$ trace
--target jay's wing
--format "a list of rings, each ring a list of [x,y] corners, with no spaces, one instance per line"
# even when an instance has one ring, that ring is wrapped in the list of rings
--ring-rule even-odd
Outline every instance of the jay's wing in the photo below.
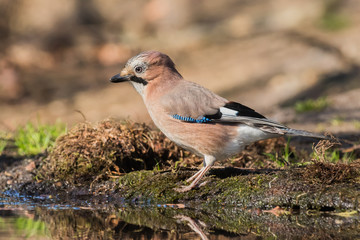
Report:
[[[286,135],[292,135],[322,138],[326,138],[325,136],[300,130],[291,129],[277,122],[268,119],[247,106],[234,102],[230,102],[207,89],[195,83],[183,81],[161,99],[161,103],[167,113],[175,118],[184,121],[192,122],[201,124],[206,123],[212,123],[229,124],[234,123],[245,124],[249,126],[254,127],[271,134]]]
[[[217,113],[220,107],[224,106],[228,101],[205,88],[195,83],[186,81],[185,80],[180,82],[170,91],[165,95],[161,98],[160,103],[167,114],[172,115],[177,115],[186,118],[198,119],[207,115],[212,115]]]
[[[258,113],[252,109],[246,106],[236,102],[227,102],[225,105],[219,108],[217,114],[213,115],[207,115],[206,117],[212,120],[212,122],[226,123],[240,123],[260,129],[265,132],[283,135],[288,133],[289,128],[281,124],[274,121],[268,119],[262,115]]]
[[[256,112],[252,109],[236,102],[230,102],[207,89],[195,83],[186,81],[184,80],[179,83],[170,91],[160,99],[160,104],[167,114],[174,116],[179,116],[179,120],[194,119],[200,119],[204,117],[215,122],[247,122],[252,121],[259,122],[267,122],[276,123],[266,119],[263,115]],[[279,123],[278,126],[282,126]]]
[[[220,107],[216,117],[208,116],[213,118],[212,122],[235,122],[245,124],[249,126],[257,128],[267,133],[280,135],[299,136],[310,137],[324,139],[330,139],[323,135],[309,132],[301,130],[292,129],[285,126],[275,121],[266,118],[262,115],[254,111],[254,110],[243,105],[235,102],[227,102],[224,106]]]

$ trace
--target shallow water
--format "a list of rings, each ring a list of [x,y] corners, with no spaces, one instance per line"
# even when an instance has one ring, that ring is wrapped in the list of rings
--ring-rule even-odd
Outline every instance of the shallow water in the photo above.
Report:
[[[127,202],[118,199],[111,202],[103,201],[96,201],[92,198],[75,201],[70,204],[62,200],[47,196],[33,197],[21,196],[15,192],[6,192],[0,195],[0,239],[310,239],[353,239],[360,238],[360,216],[355,210],[344,213],[305,211],[262,211],[258,209],[242,209],[235,207],[209,206],[205,209],[199,209],[195,206],[186,206],[186,204],[154,204],[150,202]]]

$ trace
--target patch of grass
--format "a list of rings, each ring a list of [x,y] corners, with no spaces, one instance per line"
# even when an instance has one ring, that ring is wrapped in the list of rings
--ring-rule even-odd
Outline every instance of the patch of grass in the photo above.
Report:
[[[271,161],[272,161],[279,167],[289,166],[291,164],[290,160],[295,156],[294,152],[290,150],[290,138],[288,138],[288,140],[286,144],[283,149],[274,153],[264,153],[265,155],[269,157]]]
[[[318,123],[316,127],[316,131],[319,132],[325,132],[326,130],[327,129],[325,124],[323,123]]]
[[[334,163],[350,163],[354,161],[355,159],[355,158],[352,153],[343,153],[339,150],[338,149],[335,149],[331,150],[327,150],[326,152],[322,153],[322,156],[319,156],[319,154],[315,152],[313,152],[314,159],[318,160],[322,158],[322,159],[326,160],[323,162]]]
[[[355,120],[354,119],[353,124],[356,129],[360,129],[360,121],[359,120]]]
[[[335,126],[339,126],[343,124],[345,120],[344,119],[342,116],[337,116],[332,119],[331,120],[331,125]]]
[[[7,140],[5,136],[5,134],[0,134],[0,155],[1,155],[7,145]]]
[[[21,155],[35,155],[40,153],[53,146],[56,138],[66,132],[66,128],[65,124],[58,122],[54,124],[43,124],[39,123],[35,124],[30,122],[23,127],[18,128],[15,135],[15,144],[18,149],[18,153]]]
[[[338,149],[333,149],[334,145],[336,145],[340,143],[335,141],[332,142],[327,140],[321,140],[317,145],[313,147],[312,158],[313,156],[313,161],[317,162],[332,163],[344,163],[348,164],[354,161],[356,158],[353,152],[343,152]]]
[[[326,30],[331,31],[338,31],[344,29],[350,25],[350,19],[339,11],[343,5],[343,1],[341,0],[326,0],[328,1],[324,1],[324,12],[319,22],[319,27]]]
[[[267,157],[279,167],[282,167],[286,164],[280,159],[279,158],[279,157],[277,153],[264,153]]]
[[[320,98],[313,100],[315,99],[310,99],[302,101],[297,102],[294,107],[296,112],[299,113],[301,113],[313,111],[321,111],[325,109],[325,108],[329,106],[329,103],[326,97],[320,97]]]
[[[334,12],[328,12],[324,14],[319,23],[320,27],[326,30],[333,31],[338,31],[344,29],[350,25],[350,21],[347,17],[347,16]]]

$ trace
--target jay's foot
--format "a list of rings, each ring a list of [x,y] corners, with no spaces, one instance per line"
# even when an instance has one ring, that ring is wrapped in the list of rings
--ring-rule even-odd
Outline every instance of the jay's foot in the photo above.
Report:
[[[175,191],[180,192],[185,192],[189,191],[194,188],[196,187],[194,186],[188,185],[190,186],[182,186],[178,188],[174,188]]]
[[[191,184],[188,186],[182,186],[178,188],[174,188],[175,191],[180,192],[186,192],[191,190],[197,187],[201,187],[207,184],[209,182],[207,181],[204,182],[200,184]]]

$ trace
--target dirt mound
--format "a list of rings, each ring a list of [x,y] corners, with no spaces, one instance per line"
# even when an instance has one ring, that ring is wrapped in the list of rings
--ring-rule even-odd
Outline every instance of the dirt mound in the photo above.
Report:
[[[87,181],[92,181],[95,179],[115,177],[127,172],[137,170],[158,168],[163,169],[174,166],[178,160],[185,157],[192,158],[196,158],[188,152],[181,150],[161,133],[153,130],[144,124],[125,122],[117,122],[113,120],[106,120],[92,126],[90,123],[82,123],[72,129],[66,134],[58,138],[55,147],[44,162],[37,175],[40,179],[65,180],[73,183]]]

